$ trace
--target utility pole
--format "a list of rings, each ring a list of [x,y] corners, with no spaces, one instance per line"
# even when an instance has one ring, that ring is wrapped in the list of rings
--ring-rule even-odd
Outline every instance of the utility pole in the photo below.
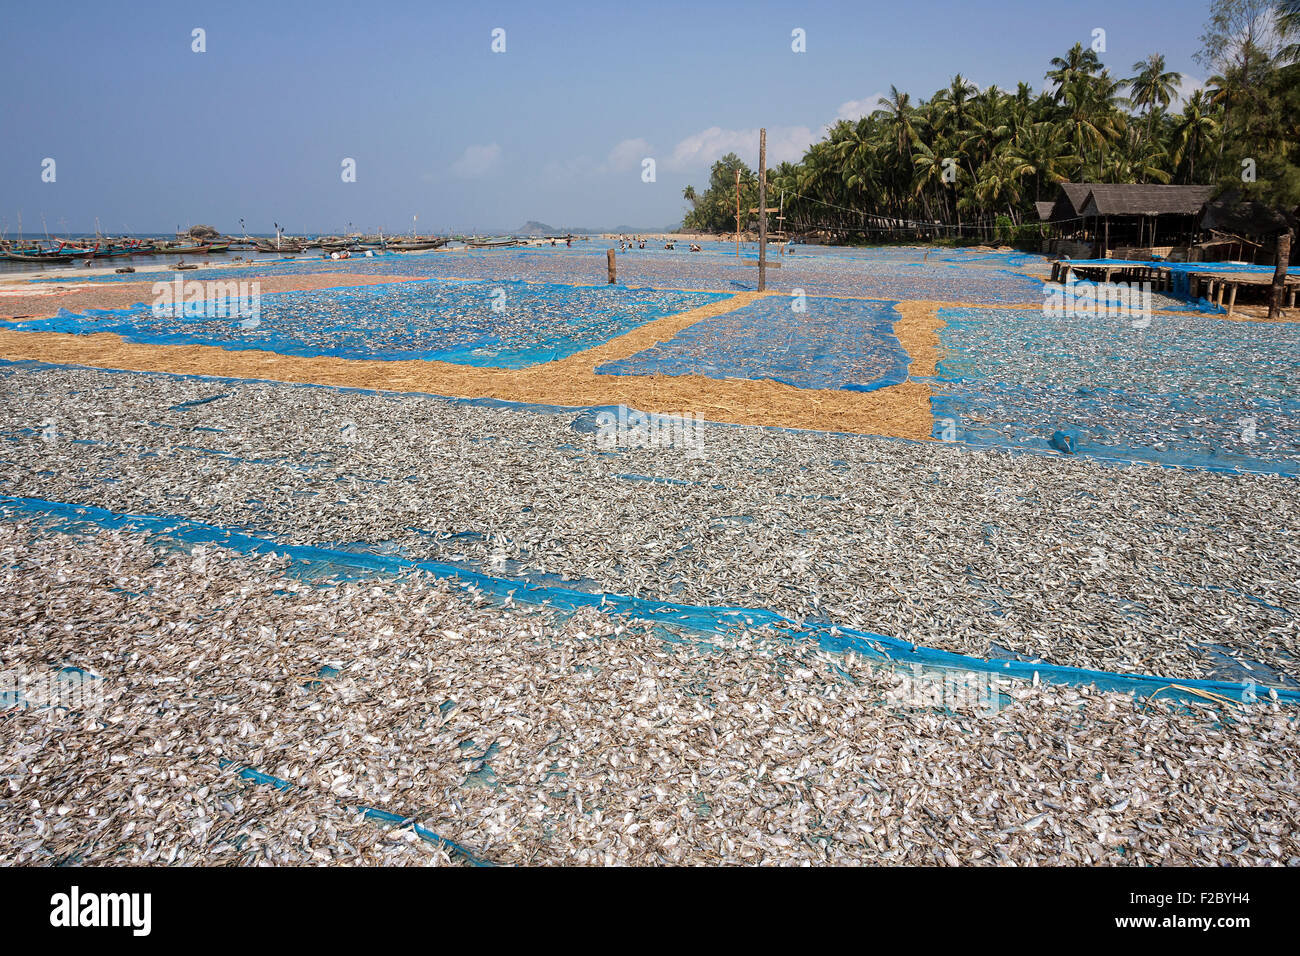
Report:
[[[739,261],[740,257],[740,234],[741,212],[741,186],[740,188],[741,176],[740,170],[737,166],[735,173],[736,201],[736,256]]]
[[[764,127],[760,131],[758,203],[760,212],[759,225],[759,266],[758,291],[765,291],[766,253],[767,226],[766,193],[766,131]]]

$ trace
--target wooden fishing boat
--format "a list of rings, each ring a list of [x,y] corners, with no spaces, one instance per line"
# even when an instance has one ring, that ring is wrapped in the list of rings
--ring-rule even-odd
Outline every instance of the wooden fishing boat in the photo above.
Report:
[[[66,255],[75,259],[86,259],[93,258],[95,254],[95,248],[86,248],[65,243],[61,241],[55,252],[60,255]]]
[[[158,251],[168,255],[205,254],[211,251],[210,245],[195,245],[183,247],[175,247],[159,250]]]
[[[523,240],[509,239],[492,239],[490,240],[466,240],[465,245],[469,248],[509,248],[525,244]]]
[[[259,240],[256,247],[258,252],[267,253],[301,253],[304,248],[298,243],[285,240],[281,240],[278,248],[273,241],[265,241]]]
[[[11,252],[6,250],[1,253],[5,259],[22,262],[33,263],[68,262],[73,261],[73,256],[69,254],[61,254],[53,252],[44,252],[34,255]]]
[[[439,248],[445,245],[448,241],[445,237],[431,240],[401,241],[393,241],[388,243],[387,247],[388,251],[425,251]]]
[[[230,243],[225,242],[223,243],[215,243],[209,244],[208,251],[212,253],[222,253],[227,252],[230,248]]]

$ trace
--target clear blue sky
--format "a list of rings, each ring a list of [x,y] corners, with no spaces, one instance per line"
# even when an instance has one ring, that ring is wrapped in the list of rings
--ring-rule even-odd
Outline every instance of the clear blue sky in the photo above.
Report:
[[[534,218],[554,225],[663,227],[681,219],[683,185],[704,183],[710,163],[731,147],[755,163],[758,126],[767,126],[773,159],[794,158],[832,122],[894,85],[925,98],[958,71],[979,84],[1013,88],[1020,79],[1040,87],[1049,60],[1101,27],[1107,31],[1106,64],[1118,75],[1151,51],[1165,53],[1170,68],[1205,78],[1193,60],[1208,5],[1206,0],[911,0],[809,3],[532,0],[526,3],[423,2],[169,2],[29,3],[0,0],[0,212],[12,236],[20,211],[26,233],[39,232],[42,213],[53,231],[90,229],[98,217],[105,231],[161,232],[203,221],[227,231],[269,231],[276,220],[295,233],[345,229],[409,231],[416,214],[420,231],[506,231]],[[807,53],[791,52],[791,30],[806,30]],[[656,182],[642,182],[642,158],[656,159]],[[206,53],[191,52],[193,29],[206,30]],[[341,181],[343,159],[356,160],[356,183]],[[41,182],[42,160],[55,159],[56,182]],[[492,30],[505,29],[506,52],[492,53]]]

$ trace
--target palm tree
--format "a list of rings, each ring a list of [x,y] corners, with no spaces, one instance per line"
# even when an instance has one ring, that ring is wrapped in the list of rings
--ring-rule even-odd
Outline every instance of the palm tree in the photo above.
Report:
[[[1063,90],[1067,85],[1082,79],[1089,79],[1101,71],[1102,65],[1096,52],[1090,47],[1086,49],[1077,42],[1068,52],[1065,58],[1054,57],[1050,63],[1051,67],[1045,78],[1056,85],[1055,102],[1060,103],[1064,100]]]
[[[1135,63],[1133,68],[1137,75],[1125,81],[1129,86],[1132,104],[1140,108],[1145,108],[1147,119],[1146,136],[1150,138],[1156,108],[1164,109],[1168,107],[1172,100],[1182,76],[1177,72],[1165,70],[1165,58],[1162,54],[1152,53],[1146,60]]]
[[[1209,94],[1202,90],[1196,90],[1187,102],[1174,130],[1174,141],[1175,147],[1172,158],[1172,165],[1178,170],[1186,158],[1188,168],[1186,182],[1190,184],[1195,182],[1196,158],[1202,154],[1206,143],[1219,133],[1219,124],[1215,116],[1216,111]]]
[[[1025,128],[1007,150],[1006,156],[1010,164],[1009,174],[1019,181],[1031,175],[1034,179],[1034,201],[1041,201],[1043,197],[1043,185],[1068,181],[1068,172],[1077,162],[1065,142],[1065,131],[1058,125],[1046,122],[1040,122]]]
[[[1087,147],[1095,147],[1099,157],[1106,144],[1118,137],[1122,119],[1113,106],[1114,91],[1118,85],[1105,72],[1099,77],[1080,77],[1066,82],[1061,91],[1066,110],[1065,125],[1076,148],[1081,174],[1085,170]]]
[[[1280,38],[1284,41],[1289,41],[1280,51],[1279,58],[1288,69],[1289,73],[1294,74],[1300,62],[1300,0],[1278,0],[1276,26]]]

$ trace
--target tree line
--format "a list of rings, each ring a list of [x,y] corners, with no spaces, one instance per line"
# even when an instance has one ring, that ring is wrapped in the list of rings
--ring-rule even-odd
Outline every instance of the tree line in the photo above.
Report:
[[[1102,64],[1096,44],[1077,44],[1049,63],[1040,92],[1021,81],[1014,92],[992,87],[981,90],[958,73],[945,88],[918,102],[893,86],[876,111],[856,120],[841,120],[796,163],[784,162],[768,171],[768,206],[781,204],[787,233],[825,232],[838,239],[877,239],[901,235],[1009,239],[1037,228],[1034,202],[1056,198],[1058,182],[1083,182],[1216,185],[1291,211],[1300,203],[1300,0],[1212,0],[1196,61],[1212,73],[1205,86],[1180,99],[1181,74],[1167,69],[1164,55],[1155,52],[1132,66],[1129,76],[1118,77]],[[757,174],[731,152],[714,164],[704,192],[687,185],[683,195],[689,206],[682,226],[700,232],[730,232],[736,227],[736,170],[741,173],[742,230],[756,222]]]

